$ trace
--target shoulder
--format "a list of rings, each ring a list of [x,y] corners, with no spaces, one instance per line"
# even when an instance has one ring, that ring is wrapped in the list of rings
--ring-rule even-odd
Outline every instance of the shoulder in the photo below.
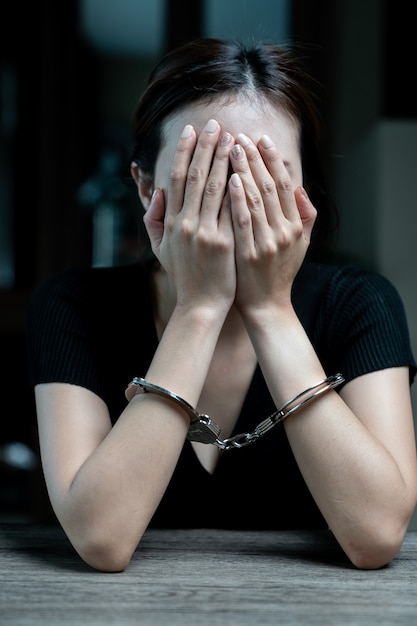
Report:
[[[378,272],[363,268],[354,264],[349,264],[338,267],[334,267],[332,278],[329,284],[330,292],[342,296],[347,293],[355,292],[359,289],[363,292],[369,293],[369,295],[392,296],[398,297],[398,293],[392,282],[386,277]]]
[[[152,301],[149,273],[140,264],[110,268],[97,268],[85,267],[70,269],[46,278],[37,286],[31,295],[27,309],[27,327],[30,337],[35,336],[44,337],[53,332],[80,333],[87,334],[100,332],[103,327],[113,328],[133,323],[140,318],[149,319]]]
[[[304,289],[308,288],[319,295],[322,303],[326,302],[334,307],[350,304],[357,304],[364,306],[365,302],[374,301],[380,304],[388,304],[392,302],[396,305],[401,305],[401,299],[396,288],[389,279],[377,272],[359,266],[355,264],[335,265],[330,265],[315,263],[306,263],[300,272],[299,283]]]
[[[314,315],[310,315],[313,342],[326,360],[329,371],[342,371],[347,379],[351,379],[359,375],[384,368],[406,365],[410,366],[410,379],[414,377],[415,363],[411,348],[405,308],[397,289],[389,279],[378,272],[362,268],[352,263],[341,266],[325,266],[313,265],[305,270],[303,281],[310,293],[317,293]]]
[[[354,322],[362,324],[379,321],[383,325],[393,318],[400,324],[406,324],[403,302],[396,287],[388,278],[378,272],[361,267],[355,264],[335,265],[322,265],[312,263],[303,268],[302,284],[304,285],[304,293],[310,292],[316,294],[317,304],[316,314],[326,321],[327,328],[336,327],[340,330],[345,323],[351,327]]]
[[[406,324],[403,302],[396,287],[387,277],[375,271],[365,269],[353,264],[349,264],[334,268],[326,287],[326,296],[323,303],[329,313],[333,316],[337,315],[338,319],[351,323],[355,320],[369,323],[378,321],[382,326],[391,320],[395,320],[402,325]]]
[[[104,399],[109,406],[114,406],[113,390],[132,377],[131,372],[143,361],[147,364],[155,344],[149,274],[142,266],[133,265],[110,268],[79,268],[71,269],[49,277],[40,283],[33,293],[28,307],[26,324],[31,383],[48,382],[67,382],[88,388]],[[134,328],[142,329],[142,333],[136,350],[126,349],[127,333]],[[115,371],[114,363],[119,363]]]

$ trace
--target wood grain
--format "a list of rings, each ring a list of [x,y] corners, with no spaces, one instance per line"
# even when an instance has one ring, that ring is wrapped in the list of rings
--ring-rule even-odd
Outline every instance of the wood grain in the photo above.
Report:
[[[59,527],[22,524],[1,524],[0,529],[0,626],[74,625],[121,626],[136,624],[158,626],[253,625],[369,625],[417,624],[417,532],[408,533],[400,554],[388,567],[377,571],[360,571],[351,566],[330,534],[325,532],[280,531],[251,532],[212,530],[148,530],[128,569],[124,573],[108,574],[97,572],[82,562]]]

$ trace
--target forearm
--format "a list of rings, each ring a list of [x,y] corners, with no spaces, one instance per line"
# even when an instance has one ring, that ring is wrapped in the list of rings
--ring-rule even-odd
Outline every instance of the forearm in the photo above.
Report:
[[[402,537],[409,519],[412,496],[397,464],[389,452],[364,425],[335,391],[329,391],[283,423],[297,463],[312,494],[331,529],[349,556],[358,563],[366,563],[366,546],[371,553],[374,544],[382,563],[389,552],[387,537]],[[267,383],[277,406],[333,372],[325,373],[313,348],[294,312],[289,309],[285,311],[268,311],[253,319],[247,326]]]
[[[57,504],[61,522],[77,550],[86,561],[101,569],[118,569],[118,563],[127,563],[157,507],[175,468],[188,431],[189,418],[182,409],[170,401],[153,394],[140,394],[129,403],[114,426],[80,468],[66,491],[60,490],[60,500]],[[174,312],[162,338],[146,377],[151,382],[169,388],[195,406],[202,388],[222,324],[221,316],[202,311]]]

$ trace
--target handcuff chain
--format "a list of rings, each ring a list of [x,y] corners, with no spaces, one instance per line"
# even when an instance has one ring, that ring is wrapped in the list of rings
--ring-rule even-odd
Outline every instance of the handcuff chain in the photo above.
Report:
[[[274,422],[271,415],[269,416],[255,427],[255,428],[252,432],[242,433],[236,435],[232,437],[226,438],[224,440],[218,439],[214,442],[216,446],[225,451],[236,448],[241,448],[254,443],[270,430],[281,422],[285,417],[278,418]]]

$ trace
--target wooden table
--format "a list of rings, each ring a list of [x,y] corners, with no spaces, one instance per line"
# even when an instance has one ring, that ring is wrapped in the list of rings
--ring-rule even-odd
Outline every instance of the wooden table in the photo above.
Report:
[[[128,569],[120,574],[100,573],[87,566],[76,554],[59,527],[3,523],[0,527],[0,626],[127,625],[178,626],[269,625],[377,625],[417,624],[417,532],[408,533],[401,552],[389,566],[377,571],[359,571],[350,565],[331,536],[325,532],[245,532],[213,530],[148,530]]]

